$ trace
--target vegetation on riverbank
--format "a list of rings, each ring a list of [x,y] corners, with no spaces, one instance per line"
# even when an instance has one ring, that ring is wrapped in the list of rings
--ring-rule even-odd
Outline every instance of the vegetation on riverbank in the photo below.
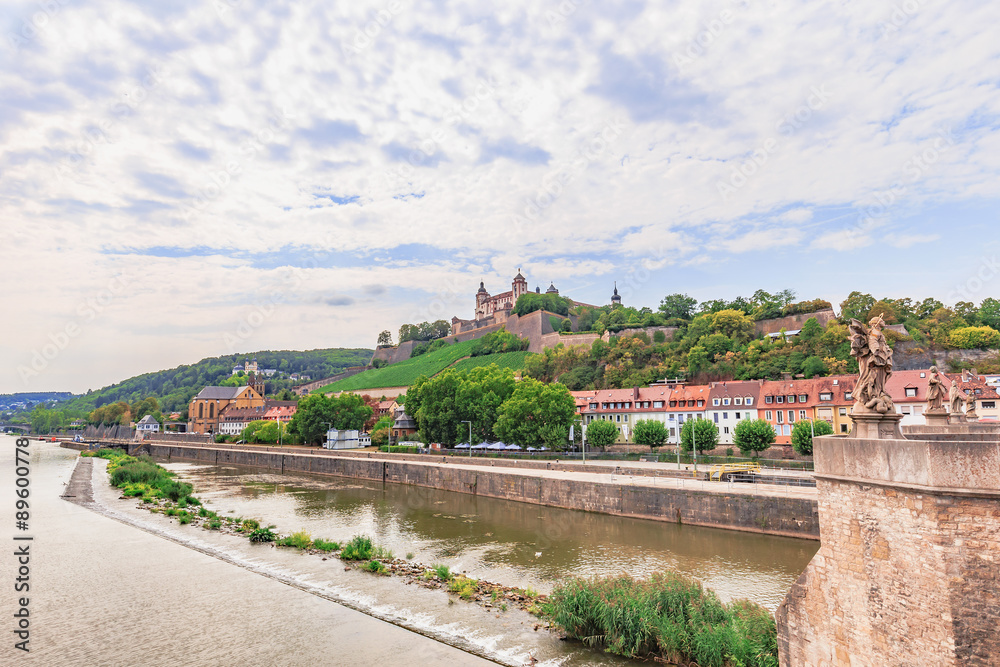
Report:
[[[401,559],[366,535],[358,535],[343,543],[317,538],[302,530],[285,535],[277,533],[274,525],[262,527],[259,520],[221,516],[205,507],[191,494],[192,488],[147,457],[134,458],[117,450],[105,449],[80,455],[107,458],[110,481],[127,497],[140,497],[147,510],[176,518],[177,522],[245,537],[255,543],[271,543],[276,547],[291,548],[326,559],[332,555],[360,570],[384,576],[398,576],[424,588],[439,589],[490,610],[504,613],[511,604],[541,619],[535,627],[562,631],[591,647],[627,657],[648,658],[701,667],[770,667],[778,665],[775,623],[768,610],[744,600],[723,604],[712,591],[705,591],[699,582],[674,574],[656,574],[644,582],[627,576],[569,580],[559,585],[550,597],[531,590],[501,585],[453,572],[443,563],[430,566],[412,562],[412,553]]]
[[[551,618],[572,637],[611,653],[633,658],[654,657],[675,663],[688,664],[693,662],[703,667],[769,667],[778,665],[776,630],[774,619],[766,609],[744,599],[724,605],[712,591],[705,591],[697,581],[673,573],[656,573],[648,580],[636,580],[626,575],[614,577],[570,580],[557,587],[551,597]]]

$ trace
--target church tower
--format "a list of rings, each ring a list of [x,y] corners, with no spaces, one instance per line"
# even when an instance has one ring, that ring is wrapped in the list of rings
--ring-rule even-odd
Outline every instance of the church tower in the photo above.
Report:
[[[618,292],[616,282],[615,283],[614,290],[611,299],[612,306],[621,306],[621,297]]]
[[[518,268],[518,273],[514,278],[512,284],[512,305],[516,304],[517,299],[522,295],[528,292],[528,285],[526,280]]]
[[[483,280],[481,281],[479,289],[476,294],[476,319],[482,319],[489,315],[486,311],[486,303],[489,298],[489,294],[485,289]]]
[[[258,375],[253,372],[247,373],[247,384],[257,392],[261,397],[265,397],[265,384],[263,375]]]

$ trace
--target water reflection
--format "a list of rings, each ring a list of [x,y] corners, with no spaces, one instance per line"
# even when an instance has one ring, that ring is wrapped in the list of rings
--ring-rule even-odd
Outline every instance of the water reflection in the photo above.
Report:
[[[790,586],[817,550],[819,542],[689,526],[560,509],[418,487],[305,474],[268,474],[252,468],[203,466],[168,464],[183,475],[215,509],[275,523],[280,531],[308,530],[316,537],[347,539],[358,533],[369,533],[401,555],[412,552],[416,560],[427,563],[443,562],[478,576],[510,585],[529,586],[546,592],[558,580],[572,575],[584,576],[628,573],[641,578],[661,569],[681,572],[699,579],[726,599],[746,597],[774,610]]]

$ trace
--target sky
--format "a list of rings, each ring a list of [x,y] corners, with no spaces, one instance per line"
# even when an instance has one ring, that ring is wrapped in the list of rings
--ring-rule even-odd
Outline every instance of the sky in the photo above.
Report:
[[[2,226],[0,392],[95,389],[135,375],[219,355],[270,349],[374,347],[378,332],[409,322],[471,316],[480,279],[491,293],[506,291],[519,268],[534,289],[554,283],[564,295],[587,303],[608,304],[615,282],[627,305],[656,307],[664,295],[682,291],[701,301],[792,288],[800,299],[823,298],[837,304],[855,289],[881,297],[975,301],[1000,295],[998,205],[1000,198],[1000,40],[994,39],[1000,5],[975,1],[816,2],[511,0],[503,3],[426,1],[331,2],[48,0],[0,5],[0,222]]]

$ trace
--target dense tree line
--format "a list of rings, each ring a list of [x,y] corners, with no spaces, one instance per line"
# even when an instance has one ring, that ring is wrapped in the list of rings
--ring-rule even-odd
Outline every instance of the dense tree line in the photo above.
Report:
[[[448,336],[451,332],[451,324],[444,320],[438,320],[433,322],[422,322],[418,324],[403,324],[400,328],[398,334],[399,344],[411,341],[431,341]],[[379,338],[379,344],[391,344],[391,336],[386,336],[390,333],[384,330]]]

